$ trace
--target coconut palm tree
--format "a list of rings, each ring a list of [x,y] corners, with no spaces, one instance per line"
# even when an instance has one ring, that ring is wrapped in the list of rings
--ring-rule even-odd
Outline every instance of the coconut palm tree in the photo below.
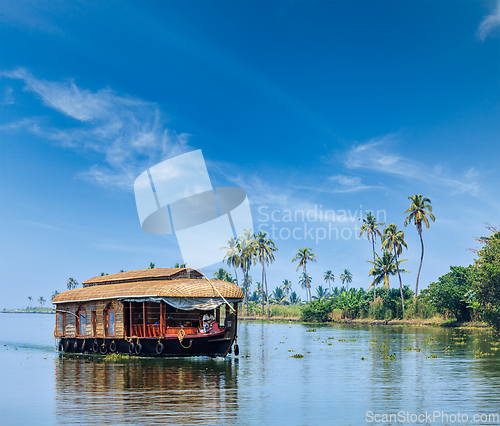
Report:
[[[40,302],[40,307],[42,307],[45,303],[46,301],[43,296],[40,296],[38,300],[39,304]]]
[[[181,263],[183,264],[176,263],[174,266],[174,268],[186,268],[186,263]],[[154,267],[154,263],[153,266],[153,268],[149,268],[151,269],[155,268]]]
[[[50,299],[51,301],[51,303],[54,299],[59,293],[57,290],[53,292]]]
[[[377,228],[381,225],[385,225],[385,223],[378,223],[376,219],[371,212],[366,212],[366,218],[363,219],[363,224],[360,231],[359,236],[360,236],[364,233],[366,233],[368,241],[372,240],[372,245],[374,257],[374,263],[375,261],[375,242],[377,235],[381,238],[383,233]],[[375,296],[375,285],[374,287],[373,298],[375,302]]]
[[[402,252],[404,246],[407,250],[407,244],[404,239],[404,232],[400,230],[397,230],[397,226],[393,223],[384,229],[382,240],[382,249],[385,248],[394,253],[394,257],[396,264],[396,272],[397,270],[400,286],[400,292],[402,304],[402,308],[403,316],[404,318],[404,305],[403,286],[400,271],[398,257]]]
[[[353,277],[352,273],[348,269],[344,269],[344,272],[340,275],[339,279],[340,278],[343,285],[346,283],[347,283],[347,292],[349,289],[349,284],[352,283]]]
[[[403,213],[409,213],[405,220],[404,225],[405,227],[413,221],[417,229],[421,243],[421,255],[419,268],[417,274],[416,281],[415,300],[418,295],[418,289],[419,277],[424,255],[424,246],[422,234],[423,229],[422,224],[423,222],[427,228],[431,227],[428,218],[430,218],[434,223],[435,217],[432,212],[431,200],[421,194],[416,196],[416,194],[407,198],[411,200],[411,206]]]
[[[245,229],[243,237],[239,235],[237,245],[239,252],[240,264],[243,274],[243,285],[245,297],[245,302],[248,307],[248,297],[250,288],[249,273],[252,262],[255,264],[255,258],[256,254],[255,247],[255,241],[252,234],[250,230]]]
[[[240,267],[240,259],[239,255],[238,242],[235,238],[231,238],[228,242],[228,246],[222,247],[221,250],[226,250],[226,253],[224,257],[223,261],[225,261],[229,267],[233,267],[235,272],[236,284],[239,285],[238,283],[237,268]]]
[[[290,295],[289,298],[289,303],[292,304],[296,304],[301,303],[301,299],[294,290]]]
[[[146,269],[154,269],[155,267],[155,263],[151,262],[150,263],[150,264],[148,268]]]
[[[291,291],[292,287],[292,283],[288,279],[284,279],[286,280],[283,280],[282,286],[281,286],[286,294],[289,295]]]
[[[328,284],[328,289],[330,292],[330,282],[334,282],[335,280],[334,274],[333,274],[331,270],[327,270],[324,275],[324,279]]]
[[[328,289],[324,289],[322,285],[319,285],[316,289],[316,296],[313,296],[313,299],[318,300],[325,300],[329,298],[330,294]]]
[[[367,261],[373,265],[370,271],[369,276],[373,276],[373,281],[369,288],[372,286],[375,287],[382,282],[384,283],[384,288],[389,290],[389,277],[397,274],[398,270],[395,262],[395,258],[393,254],[388,250],[384,249],[381,257],[375,252],[375,261]],[[399,259],[399,264],[408,260],[406,259]],[[410,272],[404,269],[399,269],[400,272]]]
[[[299,279],[299,283],[301,287],[301,288],[306,290],[306,296],[309,295],[309,302],[312,298],[311,297],[311,284],[312,278],[305,272],[304,271]]]
[[[67,280],[67,289],[69,290],[76,289],[79,284],[75,278],[71,277]]]
[[[292,262],[299,261],[296,271],[302,266],[303,268],[303,275],[307,276],[307,271],[306,267],[308,261],[315,262],[317,256],[313,253],[311,248],[307,247],[302,249],[299,249],[297,253],[292,260]],[[311,300],[310,284],[306,289],[306,297],[307,295],[307,290],[309,291],[309,300]]]
[[[224,268],[219,268],[219,270],[218,270],[214,273],[213,278],[221,281],[225,281],[227,282],[234,283],[234,279],[232,278],[231,274],[227,272]]]
[[[278,304],[285,304],[288,298],[284,291],[281,287],[276,287],[271,296],[274,301]]]
[[[31,296],[28,297],[29,301],[29,307],[31,310],[31,303],[33,299],[33,297]]]
[[[270,311],[268,297],[268,292],[266,270],[266,266],[272,263],[275,259],[274,252],[277,252],[278,250],[272,240],[267,238],[267,234],[263,232],[259,232],[256,236],[254,234],[256,255],[259,262],[262,266],[262,283],[265,288],[267,311],[268,317],[270,317]],[[262,300],[262,315],[264,315],[264,304]]]

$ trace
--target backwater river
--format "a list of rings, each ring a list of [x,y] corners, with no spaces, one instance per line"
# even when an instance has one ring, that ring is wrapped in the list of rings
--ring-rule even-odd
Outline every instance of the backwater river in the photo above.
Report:
[[[159,359],[127,359],[111,363],[96,355],[63,355],[56,350],[53,334],[55,315],[0,314],[0,425],[101,425],[114,424],[153,425],[157,424],[248,425],[476,424],[481,425],[500,424],[500,337],[486,330],[427,327],[344,325],[309,325],[290,323],[238,322],[239,356],[230,355],[224,359],[197,358]]]

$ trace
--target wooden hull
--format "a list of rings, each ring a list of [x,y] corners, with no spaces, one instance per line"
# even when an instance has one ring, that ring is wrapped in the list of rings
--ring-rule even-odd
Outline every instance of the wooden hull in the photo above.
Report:
[[[156,357],[177,357],[196,356],[225,357],[229,352],[236,336],[237,322],[235,316],[231,314],[231,318],[226,318],[226,327],[224,331],[213,333],[186,334],[181,340],[177,335],[168,335],[158,338],[143,338],[139,337],[121,338],[108,337],[104,338],[63,337],[59,339],[59,350],[69,353],[91,353],[105,355],[112,353],[126,354],[135,356]]]

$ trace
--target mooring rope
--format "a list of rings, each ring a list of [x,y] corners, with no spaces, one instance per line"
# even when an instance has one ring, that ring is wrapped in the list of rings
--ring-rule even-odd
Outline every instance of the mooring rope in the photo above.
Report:
[[[219,295],[227,305],[233,312],[237,312],[235,310],[224,297],[220,292],[214,285],[209,278],[205,275],[201,269],[198,270],[201,272],[201,273],[208,281],[211,285],[212,287]]]
[[[178,333],[177,336],[180,344],[183,348],[187,349],[191,347],[193,340],[191,340],[188,346],[184,346],[182,342],[186,333],[185,332],[182,328]]]

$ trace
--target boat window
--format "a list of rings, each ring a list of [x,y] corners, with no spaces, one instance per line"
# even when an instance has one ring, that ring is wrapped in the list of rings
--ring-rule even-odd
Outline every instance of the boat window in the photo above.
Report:
[[[58,336],[64,336],[65,332],[65,314],[63,313],[57,313],[56,316],[56,332]]]
[[[97,313],[96,311],[92,311],[91,313],[92,329],[92,337],[96,337],[97,335]]]
[[[112,304],[110,304],[107,309],[106,312],[106,325],[107,333],[105,333],[109,336],[114,336],[115,334],[115,311]]]
[[[85,336],[86,332],[86,311],[84,306],[83,305],[79,308],[78,312],[77,323],[77,334],[80,336]]]

